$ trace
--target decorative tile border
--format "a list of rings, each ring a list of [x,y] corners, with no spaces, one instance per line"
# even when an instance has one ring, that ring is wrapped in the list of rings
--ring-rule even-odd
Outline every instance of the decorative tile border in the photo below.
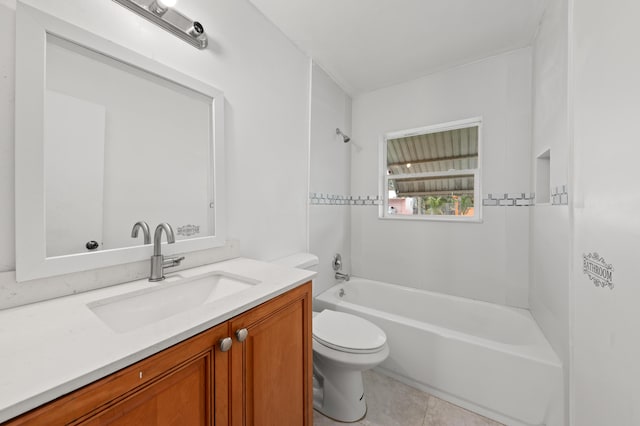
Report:
[[[552,188],[551,193],[551,205],[568,205],[568,196],[567,185],[555,186],[557,187]]]
[[[329,194],[317,193],[310,193],[310,203],[313,205],[348,205],[371,206],[381,205],[383,200],[378,196],[350,196]]]
[[[486,198],[484,198],[482,202],[483,206],[522,207],[533,206],[535,203],[535,193],[489,193]]]
[[[483,200],[483,206],[497,206],[508,207],[535,206],[535,193],[489,193]],[[551,189],[550,205],[568,205],[568,194],[567,185],[561,185]]]
[[[379,196],[352,196],[318,193],[310,193],[309,197],[311,205],[349,205],[372,206],[382,205],[383,199]],[[489,193],[482,201],[482,206],[493,207],[529,207],[535,205],[535,193]],[[568,193],[566,184],[552,188],[551,205],[568,205]]]

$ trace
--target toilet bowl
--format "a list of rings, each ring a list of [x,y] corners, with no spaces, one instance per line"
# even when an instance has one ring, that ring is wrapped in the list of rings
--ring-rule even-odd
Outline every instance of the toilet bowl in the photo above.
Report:
[[[385,332],[369,321],[351,314],[328,310],[313,313],[312,327],[313,331],[313,392],[314,408],[329,418],[343,422],[354,422],[363,418],[367,410],[362,375],[362,371],[373,368],[386,359],[390,355]],[[282,265],[304,269],[314,269],[318,264],[318,257],[307,253],[299,253],[274,262]]]
[[[343,422],[354,422],[363,418],[367,411],[362,376],[362,371],[373,368],[388,357],[389,351],[384,331],[365,319],[349,314],[328,310],[318,313],[314,312],[313,323],[314,403],[314,408],[328,417]]]

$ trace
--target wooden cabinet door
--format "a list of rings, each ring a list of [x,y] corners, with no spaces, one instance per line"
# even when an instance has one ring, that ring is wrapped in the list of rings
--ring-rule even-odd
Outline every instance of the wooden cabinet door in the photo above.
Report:
[[[257,307],[231,320],[231,332],[235,333],[246,328],[248,335],[242,343],[234,335],[234,343],[231,352],[231,386],[232,426],[303,426],[312,424],[312,363],[311,318],[311,283],[307,283]]]
[[[130,395],[86,420],[76,422],[72,424],[91,426],[108,425],[114,426],[153,425],[159,426],[184,425],[203,426],[212,424],[212,386],[211,379],[212,351],[209,350],[200,354],[193,359],[182,364],[178,368]]]
[[[229,421],[229,352],[220,351],[219,341],[229,336],[229,322],[212,328],[133,365],[95,382],[8,422],[6,426],[29,425],[127,425],[146,426],[175,425],[215,425],[227,426]]]

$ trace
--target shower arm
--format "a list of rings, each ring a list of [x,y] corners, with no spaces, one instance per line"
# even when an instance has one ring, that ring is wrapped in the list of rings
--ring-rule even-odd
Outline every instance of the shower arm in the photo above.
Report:
[[[343,140],[344,143],[348,143],[351,139],[350,137],[345,134],[338,128],[336,128],[336,135],[338,135],[342,136]]]

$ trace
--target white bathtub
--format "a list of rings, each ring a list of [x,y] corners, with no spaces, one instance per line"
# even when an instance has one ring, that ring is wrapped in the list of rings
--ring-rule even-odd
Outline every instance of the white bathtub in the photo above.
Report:
[[[314,310],[331,309],[355,314],[373,322],[386,332],[390,349],[390,357],[378,367],[383,372],[449,401],[509,425],[522,425],[561,424],[562,415],[557,412],[561,397],[562,379],[561,363],[528,311],[353,277],[349,282],[336,285],[317,296],[314,302]]]

